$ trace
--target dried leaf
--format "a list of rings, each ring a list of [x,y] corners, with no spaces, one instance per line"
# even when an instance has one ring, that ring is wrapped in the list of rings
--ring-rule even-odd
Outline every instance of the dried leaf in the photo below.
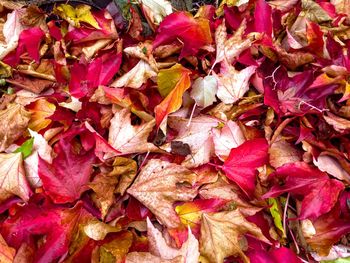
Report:
[[[26,108],[19,104],[9,104],[6,110],[1,110],[0,113],[0,152],[4,151],[8,146],[21,137],[26,130],[29,122],[30,117],[30,113],[24,109]]]
[[[184,167],[179,165],[156,159],[151,159],[143,168],[133,184],[127,191],[129,194],[133,196],[150,209],[160,222],[166,226],[172,228],[180,226],[180,221],[172,206],[175,201],[190,201],[197,195],[197,190],[193,186],[196,180],[196,175],[192,172]]]
[[[28,201],[30,196],[32,195],[32,191],[30,188],[26,178],[25,172],[23,166],[22,153],[10,153],[6,154],[1,152],[0,157],[0,203],[11,197],[15,195],[19,197],[25,201]]]
[[[269,243],[268,239],[263,235],[259,227],[252,223],[251,223],[244,218],[239,209],[233,211],[210,214],[203,214],[202,218],[200,248],[201,255],[205,256],[210,262],[222,263],[226,257],[233,256],[238,256],[245,262],[249,262],[248,257],[243,252],[244,249],[240,243],[240,239],[244,238],[243,235],[247,233],[267,243]]]
[[[198,106],[205,108],[213,104],[216,100],[215,96],[217,91],[217,82],[214,76],[207,76],[203,78],[201,77],[197,78],[192,85],[191,96],[195,101]]]

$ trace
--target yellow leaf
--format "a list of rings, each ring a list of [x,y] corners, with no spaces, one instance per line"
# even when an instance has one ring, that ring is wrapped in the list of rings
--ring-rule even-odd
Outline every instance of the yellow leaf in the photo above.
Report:
[[[30,113],[32,113],[29,123],[28,127],[32,130],[37,131],[37,132],[47,127],[51,122],[51,120],[46,118],[52,115],[55,111],[57,107],[53,104],[44,99],[39,99],[33,103],[34,106],[30,109],[29,110]]]
[[[101,29],[99,25],[95,19],[90,11],[91,7],[87,5],[79,5],[75,7],[75,8],[70,5],[66,4],[62,4],[55,8],[54,13],[55,13],[60,16],[72,25],[79,28],[80,26],[80,22],[83,22],[88,24],[92,26],[97,29]]]

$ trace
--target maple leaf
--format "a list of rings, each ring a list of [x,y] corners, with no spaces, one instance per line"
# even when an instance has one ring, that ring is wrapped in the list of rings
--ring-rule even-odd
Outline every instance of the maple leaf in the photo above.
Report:
[[[28,105],[28,110],[31,114],[31,117],[28,126],[31,130],[35,131],[39,131],[47,127],[53,121],[48,118],[49,117],[55,112],[56,108],[56,106],[45,99],[39,99],[35,101],[29,106]]]
[[[83,229],[85,234],[92,239],[97,241],[102,240],[105,238],[108,233],[118,232],[122,230],[120,229],[122,228],[113,226],[103,223],[96,219],[91,219],[93,220],[90,220],[84,224]]]
[[[160,222],[166,226],[172,228],[178,227],[180,224],[180,220],[174,210],[173,205],[174,201],[190,201],[197,195],[197,190],[193,186],[196,180],[196,176],[194,173],[182,166],[157,159],[151,159],[142,169],[135,181],[126,192],[133,196],[150,209]],[[185,185],[186,181],[190,186]]]
[[[256,139],[248,140],[236,148],[231,149],[230,154],[222,167],[223,170],[228,178],[233,181],[237,183],[242,190],[250,197],[253,195],[255,188],[255,184],[257,171],[256,169],[261,166],[267,163],[268,159],[268,145],[266,140],[262,138],[258,138]]]
[[[153,78],[157,76],[157,72],[153,70],[149,63],[145,62],[144,60],[140,60],[133,68],[121,77],[114,81],[111,85],[113,87],[128,87],[136,89],[140,88],[149,78]]]
[[[158,81],[157,81],[159,93],[165,98],[161,103],[155,107],[155,113],[156,123],[159,127],[166,118],[168,114],[177,111],[181,107],[182,101],[182,96],[185,91],[190,87],[190,77],[191,71],[179,64],[177,64],[170,68],[171,69],[160,70],[158,74]]]
[[[218,87],[217,96],[226,104],[233,103],[237,101],[238,99],[242,98],[244,94],[248,91],[249,87],[249,80],[251,76],[255,73],[256,66],[250,66],[238,72],[234,67],[230,66],[226,72],[221,73],[218,75],[213,73],[216,78],[218,83]]]
[[[211,131],[211,129],[219,124],[219,120],[208,116],[202,115],[192,119],[190,124],[188,127],[189,120],[187,119],[174,116],[171,116],[168,123],[170,127],[178,132],[178,136],[172,141],[180,142],[184,144],[189,146],[191,153],[187,155],[185,159],[182,164],[183,165],[189,168],[193,168],[206,163],[209,162],[210,158],[214,151],[214,146]],[[169,151],[169,143],[161,147]]]
[[[82,207],[82,203],[78,203],[72,208],[53,207],[47,204],[41,206],[31,203],[30,204],[19,209],[14,216],[7,218],[2,225],[1,231],[7,243],[17,249],[28,240],[36,236],[45,236],[41,243],[40,247],[36,250],[33,261],[37,262],[53,262],[68,252],[70,240],[73,238],[80,225],[85,223],[93,217]]]
[[[20,12],[19,10],[15,10],[13,11],[7,15],[7,19],[3,26],[3,30],[2,30],[5,40],[6,43],[1,43],[0,46],[0,58],[1,60],[12,51],[15,50],[18,44],[20,34],[23,29],[23,27],[20,22]]]
[[[0,111],[0,152],[4,151],[8,146],[21,137],[26,130],[29,122],[30,117],[30,113],[24,109],[26,108],[19,104],[9,104],[6,109]]]
[[[92,165],[95,159],[95,156],[93,151],[77,154],[79,153],[74,152],[73,146],[69,140],[62,139],[54,146],[54,151],[57,156],[53,159],[52,164],[45,162],[39,155],[39,175],[42,181],[45,192],[50,196],[55,203],[64,203],[73,202],[78,199],[82,193],[88,189],[87,184],[89,181],[92,170]]]
[[[201,77],[197,78],[192,85],[191,96],[195,101],[198,106],[205,108],[213,104],[216,100],[215,96],[217,91],[217,82],[214,76],[207,76],[203,78]]]
[[[228,201],[223,199],[218,198],[214,198],[212,199],[199,199],[195,200],[192,202],[186,202],[178,206],[176,206],[175,210],[179,216],[182,223],[191,227],[195,227],[200,226],[200,221],[203,213],[207,213],[216,212],[222,208]]]
[[[225,64],[230,65],[233,61],[233,59],[239,56],[243,51],[251,46],[254,41],[259,38],[259,34],[255,33],[248,34],[247,38],[243,36],[246,28],[246,22],[244,19],[241,24],[235,33],[229,38],[227,38],[227,31],[224,19],[222,23],[218,26],[215,32],[216,54],[216,58],[212,68],[218,63],[225,61]]]
[[[9,153],[8,154],[2,153],[0,155],[0,186],[0,203],[13,196],[14,195],[18,196],[25,201],[28,201],[30,196],[32,195],[32,190],[31,190],[26,178],[25,171],[23,167],[22,153]]]
[[[162,22],[163,18],[172,13],[172,6],[170,2],[166,0],[157,0],[159,1],[151,0],[140,0],[141,4],[142,10],[150,26],[154,29],[161,22]]]
[[[101,29],[98,23],[90,11],[91,7],[87,5],[78,5],[78,6],[74,8],[73,6],[66,4],[61,4],[56,7],[55,6],[54,13],[55,13],[60,16],[71,24],[76,27],[80,27],[80,22],[83,22],[88,24],[92,26],[97,29]]]
[[[240,242],[240,239],[244,238],[244,234],[248,233],[261,240],[267,243],[270,243],[268,239],[263,235],[259,227],[254,224],[247,221],[241,213],[239,209],[232,211],[222,212],[210,214],[203,214],[202,217],[200,247],[201,256],[202,255],[212,262],[222,263],[227,256],[238,256],[245,262],[249,262],[248,257],[243,252],[243,248]]]
[[[198,262],[199,255],[199,245],[198,241],[192,233],[189,227],[188,230],[188,237],[186,241],[182,245],[180,249],[173,248],[167,244],[165,239],[157,228],[154,227],[148,217],[147,220],[147,236],[149,240],[149,249],[152,254],[158,256],[163,259],[167,260],[176,258],[181,255],[187,263],[194,263]]]
[[[200,188],[199,193],[200,197],[206,199],[221,199],[229,201],[233,201],[233,204],[238,207],[242,214],[246,216],[251,216],[261,210],[261,208],[253,206],[247,201],[245,199],[238,186],[229,183],[227,179],[220,176],[215,182],[205,185]]]
[[[88,186],[95,192],[95,197],[97,205],[101,212],[103,218],[105,218],[110,208],[116,200],[114,193],[119,193],[123,195],[132,182],[136,174],[137,170],[137,166],[136,162],[131,159],[126,158],[122,157],[116,157],[113,163],[113,169],[110,173],[106,174],[98,174]]]
[[[212,40],[211,33],[209,25],[209,20],[199,17],[195,18],[189,13],[183,11],[179,12],[176,12],[169,15],[162,21],[158,29],[158,33],[153,43],[153,49],[163,44],[168,44],[178,39],[180,39],[183,44],[183,47],[179,59],[183,58],[183,57],[192,55],[196,55],[199,49],[207,45],[211,44]]]
[[[301,219],[315,219],[321,215],[330,211],[337,201],[339,193],[344,189],[344,185],[340,182],[334,179],[330,179],[326,173],[322,172],[316,168],[310,166],[303,162],[294,162],[296,163],[285,164],[284,166],[277,168],[276,172],[271,176],[281,178],[285,180],[285,185],[274,185],[270,190],[270,191],[263,195],[263,198],[270,197],[276,197],[285,192],[288,192],[294,195],[303,196],[299,217]],[[320,198],[322,195],[322,201]]]
[[[39,156],[48,163],[52,163],[52,149],[51,147],[42,135],[41,135],[36,132],[29,130],[30,134],[34,140],[33,142],[33,146],[31,154],[26,158],[24,160],[24,167],[26,172],[26,176],[31,186],[35,188],[43,186],[42,185],[42,183],[38,173],[39,163]]]
[[[245,139],[244,135],[239,126],[236,122],[229,120],[225,125],[225,126],[220,129],[220,128],[212,128],[214,146],[215,148],[215,154],[222,160],[226,160],[229,155],[232,148],[235,148],[242,144],[245,140]]]
[[[111,125],[109,131],[108,141],[113,148],[124,154],[135,153],[139,153],[151,151],[160,151],[157,147],[151,143],[147,142],[147,139],[155,124],[154,120],[147,122],[142,123],[139,125],[131,125],[131,114],[130,110],[126,109],[122,109],[117,111],[111,120]]]
[[[284,164],[297,162],[302,160],[301,159],[301,152],[299,151],[295,148],[289,143],[283,139],[281,137],[274,142],[273,142],[269,149],[269,163],[275,168],[277,168],[284,165]]]

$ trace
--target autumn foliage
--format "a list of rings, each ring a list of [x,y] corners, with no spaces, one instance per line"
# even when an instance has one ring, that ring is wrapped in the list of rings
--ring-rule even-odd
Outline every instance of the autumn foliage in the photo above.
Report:
[[[45,6],[25,5],[21,2],[0,0],[0,239],[0,262],[119,262],[137,263],[148,262],[218,263],[229,262],[275,263],[312,262],[349,262],[350,204],[350,68],[350,0],[265,0],[217,1],[217,5],[195,6],[190,12],[175,10],[167,0],[113,1],[101,11],[87,5],[62,3]]]

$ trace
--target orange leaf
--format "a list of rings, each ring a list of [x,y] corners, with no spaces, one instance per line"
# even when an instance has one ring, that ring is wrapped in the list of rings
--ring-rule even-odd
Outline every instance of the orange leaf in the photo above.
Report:
[[[161,70],[158,75],[158,89],[162,95],[167,97],[163,100],[160,104],[155,107],[155,111],[156,123],[158,127],[167,115],[178,110],[181,106],[182,102],[182,96],[185,91],[189,88],[191,84],[189,75],[191,74],[191,71],[179,64],[177,64],[169,69]]]
[[[46,117],[48,117],[52,115],[55,111],[57,107],[53,104],[44,99],[39,99],[32,103],[31,107],[28,111],[32,113],[31,118],[29,123],[29,127],[30,129],[38,132],[39,131],[47,127],[51,122],[52,121]]]

